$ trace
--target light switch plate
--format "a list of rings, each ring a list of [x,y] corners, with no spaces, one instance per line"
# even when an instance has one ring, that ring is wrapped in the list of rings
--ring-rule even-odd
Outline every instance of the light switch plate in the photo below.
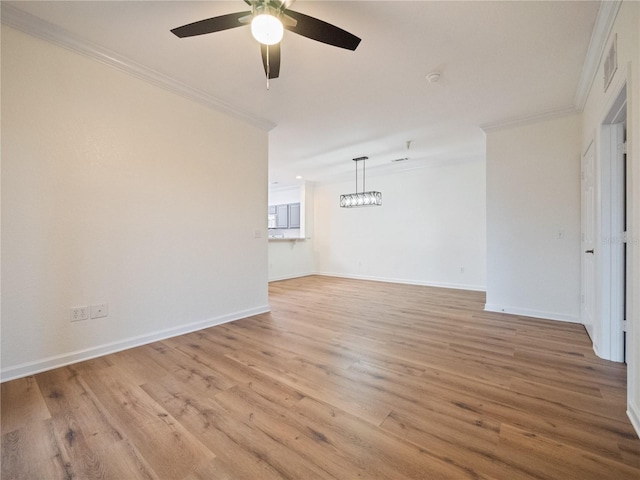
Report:
[[[107,302],[102,304],[91,305],[91,311],[90,315],[92,319],[106,317],[108,314],[108,306]]]

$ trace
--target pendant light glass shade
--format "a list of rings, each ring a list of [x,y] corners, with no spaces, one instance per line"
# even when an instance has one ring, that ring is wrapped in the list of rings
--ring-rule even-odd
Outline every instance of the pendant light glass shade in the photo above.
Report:
[[[276,17],[270,14],[263,13],[255,16],[251,23],[251,31],[254,38],[259,42],[266,45],[273,45],[279,43],[282,39],[284,30],[282,22]]]
[[[344,194],[340,195],[340,207],[345,208],[372,206],[378,206],[382,205],[382,193],[377,191],[358,192],[358,163],[362,161],[362,185],[364,191],[365,185],[365,163],[368,157],[359,157],[352,160],[356,163],[356,192],[354,193]]]
[[[347,208],[352,207],[369,206],[373,206],[382,205],[382,196],[381,192],[373,191],[366,192],[347,194],[340,195],[340,207]]]

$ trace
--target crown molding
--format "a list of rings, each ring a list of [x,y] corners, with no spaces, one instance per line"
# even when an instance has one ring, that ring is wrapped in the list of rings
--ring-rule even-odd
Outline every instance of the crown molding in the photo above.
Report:
[[[480,127],[485,133],[491,131],[520,126],[563,117],[579,113],[581,112],[574,106],[569,106],[563,108],[542,112],[531,115],[527,115],[518,117],[514,117],[493,123],[482,125]]]
[[[583,110],[585,104],[594,81],[603,55],[607,45],[607,40],[611,32],[620,7],[623,0],[603,0],[600,5],[591,37],[578,86],[574,100],[574,104],[579,111]]]
[[[269,131],[276,126],[274,122],[255,116],[248,112],[239,109],[203,91],[191,87],[179,81],[129,59],[101,46],[75,36],[69,31],[38,18],[4,2],[1,2],[1,23],[33,36],[118,69],[144,81],[196,102],[206,107],[229,115],[244,121],[263,130]]]

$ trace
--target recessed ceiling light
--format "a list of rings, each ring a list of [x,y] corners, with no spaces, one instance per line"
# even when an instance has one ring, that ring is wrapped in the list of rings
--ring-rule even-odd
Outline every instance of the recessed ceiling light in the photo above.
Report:
[[[304,178],[300,175],[297,175],[295,178],[298,180],[302,179]]]

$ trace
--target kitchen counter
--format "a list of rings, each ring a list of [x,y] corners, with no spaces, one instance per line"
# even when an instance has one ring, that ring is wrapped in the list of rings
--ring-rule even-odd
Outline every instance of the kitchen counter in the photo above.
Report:
[[[268,238],[269,242],[278,242],[303,241],[308,239],[309,238],[299,237],[288,238],[274,237],[270,237]]]

